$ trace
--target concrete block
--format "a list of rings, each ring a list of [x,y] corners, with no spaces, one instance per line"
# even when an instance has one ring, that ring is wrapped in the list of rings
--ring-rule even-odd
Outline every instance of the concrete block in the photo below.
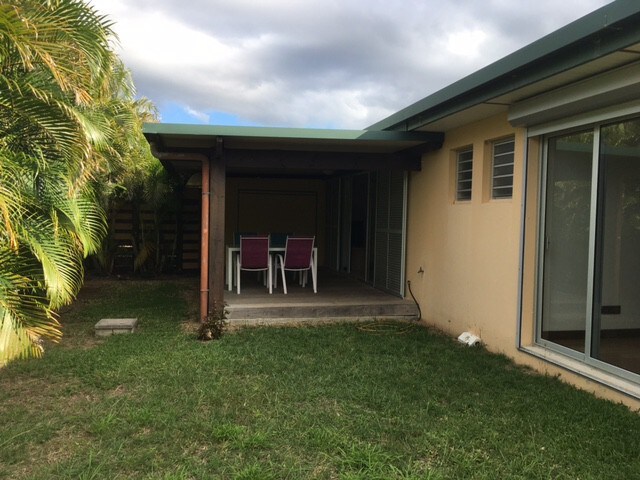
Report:
[[[95,326],[95,335],[101,337],[110,336],[114,334],[134,333],[138,323],[138,318],[105,318],[97,322]]]

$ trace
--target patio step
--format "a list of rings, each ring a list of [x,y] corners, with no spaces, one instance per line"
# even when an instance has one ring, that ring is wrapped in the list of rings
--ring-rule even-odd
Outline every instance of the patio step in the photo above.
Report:
[[[314,293],[310,286],[303,288],[296,282],[290,282],[287,295],[283,294],[282,286],[270,294],[261,282],[247,280],[242,287],[240,296],[234,291],[225,291],[229,323],[237,325],[254,325],[303,324],[330,322],[346,322],[380,320],[416,320],[419,316],[419,311],[414,301],[401,298],[384,292],[364,283],[346,276],[320,270],[318,293]]]
[[[366,321],[376,319],[386,319],[413,320],[418,318],[418,310],[415,304],[407,301],[399,300],[395,302],[388,302],[375,304],[367,303],[360,303],[333,305],[325,303],[311,303],[278,305],[268,304],[228,305],[228,319],[231,324],[245,324],[306,323],[334,321]]]

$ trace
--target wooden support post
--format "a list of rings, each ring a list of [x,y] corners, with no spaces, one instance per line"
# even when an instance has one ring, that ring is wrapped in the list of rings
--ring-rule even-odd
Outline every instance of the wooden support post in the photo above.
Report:
[[[201,189],[202,193],[201,204],[201,250],[200,273],[200,321],[205,322],[208,316],[209,294],[209,226],[210,218],[209,214],[210,208],[210,158],[203,158],[202,161],[201,171],[202,185]]]
[[[216,148],[210,160],[210,193],[209,250],[209,309],[215,307],[222,308],[224,300],[225,266],[225,194],[226,172],[225,159],[223,155],[223,148],[222,139],[218,137]]]

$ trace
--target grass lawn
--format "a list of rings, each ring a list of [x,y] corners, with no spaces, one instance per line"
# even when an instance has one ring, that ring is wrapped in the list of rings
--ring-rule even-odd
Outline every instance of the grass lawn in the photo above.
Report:
[[[220,340],[201,344],[183,323],[198,305],[195,281],[93,281],[88,284],[76,303],[61,315],[66,334],[62,344],[48,348],[44,359],[15,362],[0,372],[0,479],[199,479],[203,478],[256,479],[627,479],[640,478],[640,416],[619,405],[597,399],[549,377],[538,376],[484,350],[464,347],[451,339],[420,327],[379,332],[364,331],[353,324],[303,328],[256,328],[230,332]],[[101,317],[136,316],[141,320],[138,333],[96,340],[91,328]]]

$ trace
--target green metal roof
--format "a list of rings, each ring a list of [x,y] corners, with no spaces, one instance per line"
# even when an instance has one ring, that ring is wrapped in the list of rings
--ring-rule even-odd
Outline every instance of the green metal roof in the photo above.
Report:
[[[465,109],[603,57],[640,42],[640,0],[618,0],[583,17],[482,69],[368,127],[371,130],[412,130]]]
[[[205,125],[148,123],[142,128],[146,138],[158,148],[167,150],[179,148],[192,150],[213,148],[218,140],[222,139],[226,149],[265,150],[287,150],[341,152],[398,153],[409,149],[424,147],[430,149],[439,148],[443,140],[443,133],[360,130],[317,129]]]

